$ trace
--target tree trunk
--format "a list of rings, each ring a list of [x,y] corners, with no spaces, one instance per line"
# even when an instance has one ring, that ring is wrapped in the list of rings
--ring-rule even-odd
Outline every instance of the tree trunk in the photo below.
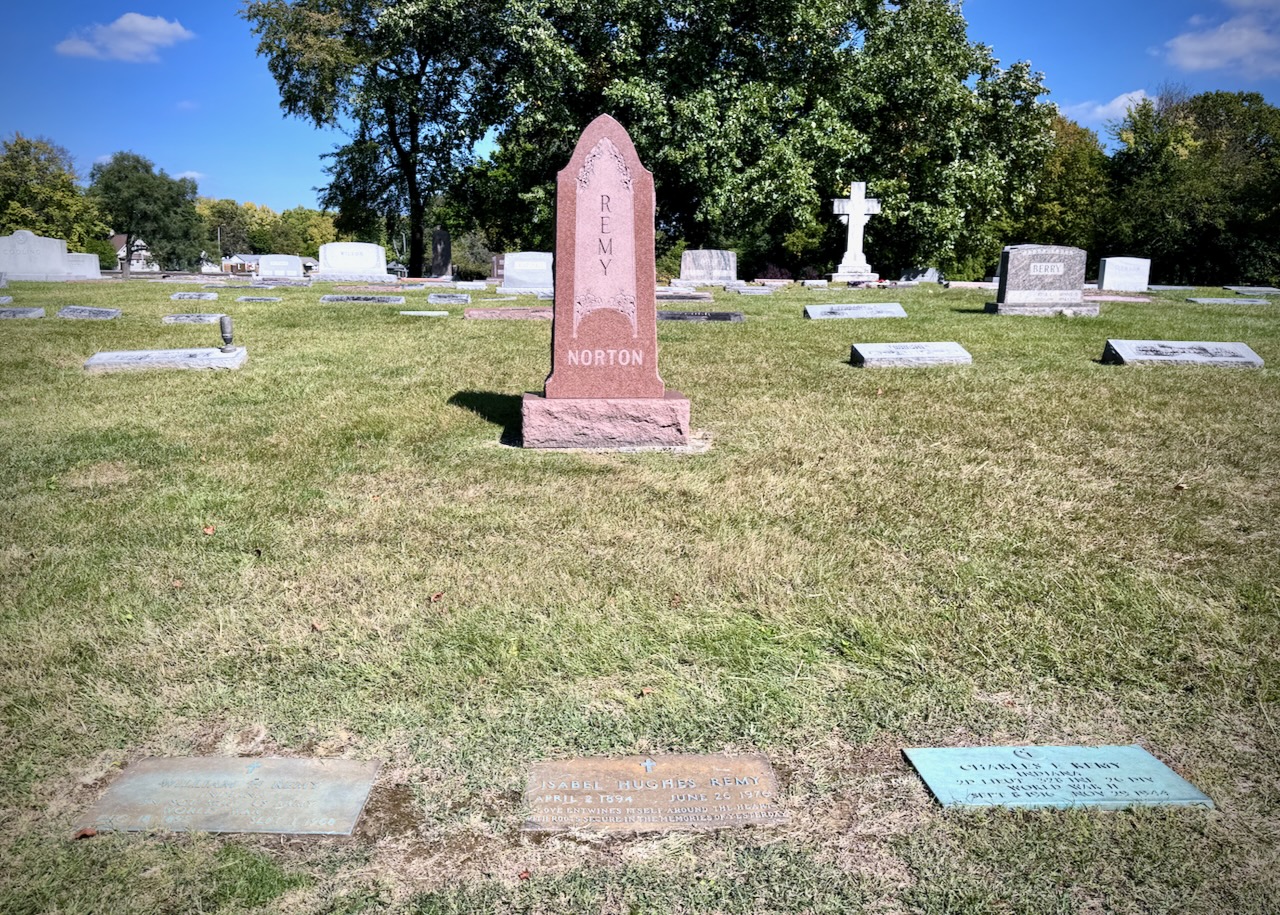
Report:
[[[122,273],[122,278],[127,280],[130,276],[130,268],[134,242],[132,234],[126,234],[126,240],[124,250],[124,259],[121,267]]]

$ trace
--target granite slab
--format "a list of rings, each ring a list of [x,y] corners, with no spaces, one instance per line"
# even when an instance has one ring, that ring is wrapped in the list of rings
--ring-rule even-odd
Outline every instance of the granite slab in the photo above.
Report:
[[[84,817],[78,826],[103,831],[243,833],[272,833],[296,835],[351,835],[368,798],[381,761],[301,758],[147,758],[129,766]]]
[[[107,351],[96,353],[85,362],[84,370],[93,374],[130,371],[183,369],[196,370],[237,369],[247,361],[247,350],[243,347],[234,347],[231,352],[225,353],[219,348],[204,348],[128,351]]]
[[[432,293],[428,295],[428,304],[437,305],[468,305],[472,302],[470,294],[464,293],[451,294],[445,293]]]
[[[261,303],[272,303],[282,301],[282,297],[266,296],[238,296],[236,302]]]
[[[725,290],[741,295],[752,296],[767,296],[773,294],[773,288],[768,286],[752,286],[738,285],[732,286],[726,285]]]
[[[1150,340],[1126,340],[1108,339],[1101,360],[1105,364],[1193,364],[1232,367],[1263,367],[1263,360],[1246,344],[1239,342],[1168,341]]]
[[[814,305],[804,307],[804,318],[818,320],[874,318],[899,318],[908,317],[901,304],[894,302],[884,303]]]
[[[863,367],[916,367],[958,364],[966,365],[972,363],[972,356],[957,342],[911,342],[907,343],[869,343],[853,344],[851,351],[851,361],[853,365]]]
[[[0,305],[7,305],[12,304],[13,300],[12,296],[0,296]]]
[[[1224,288],[1242,295],[1251,296],[1259,296],[1280,295],[1280,288],[1272,286],[1224,286]]]
[[[808,288],[816,288],[827,287],[831,281],[824,279],[810,279],[808,280],[801,280],[801,286]]]
[[[1095,302],[1085,302],[1082,295],[1077,304],[1046,303],[1042,304],[1013,304],[987,303],[986,310],[990,314],[1020,316],[1049,316],[1082,317],[1097,317],[1100,313],[1100,306]]]
[[[0,310],[0,319],[24,319],[45,318],[45,311],[43,308],[4,308]],[[3,297],[6,301],[0,301],[0,304],[7,304],[12,299],[9,297]]]
[[[324,295],[319,299],[323,303],[362,303],[385,304],[405,304],[405,296],[355,295]]]
[[[464,311],[464,319],[481,320],[553,320],[553,308],[549,306],[544,307],[536,306],[529,307],[470,308]]]
[[[77,320],[111,320],[119,317],[122,313],[121,309],[100,308],[85,306],[65,306],[55,315],[59,318]]]
[[[745,320],[744,314],[740,312],[700,312],[668,311],[658,310],[657,319],[661,321],[675,321],[699,323],[714,322],[724,322],[739,323]]]
[[[403,316],[422,317],[449,317],[449,311],[405,311],[403,310],[398,313]]]
[[[211,301],[219,299],[218,293],[214,292],[179,292],[171,295],[170,299],[175,301],[188,300],[194,300]]]
[[[177,314],[167,315],[162,318],[162,323],[167,324],[217,324],[223,315],[219,313],[191,313],[189,314]]]
[[[530,815],[522,829],[532,832],[590,831],[604,833],[670,831],[702,831],[749,825],[766,825],[785,821],[788,814],[781,808],[778,782],[769,761],[762,755],[661,755],[657,757],[582,758],[536,764],[528,774],[524,799]]]
[[[1145,750],[1136,746],[1051,746],[947,748],[913,748],[902,751],[943,807],[981,807],[1062,808],[1086,806],[1107,809],[1122,809],[1137,806],[1214,806],[1213,801]]]
[[[1272,304],[1271,300],[1263,298],[1237,297],[1231,298],[1191,297],[1187,301],[1198,304],[1207,304],[1216,305],[1220,304],[1233,305],[1263,305]]]
[[[484,291],[487,289],[487,283],[482,280],[475,280],[473,281],[458,281],[454,283],[454,288],[459,290]]]
[[[1148,284],[1148,289],[1154,291],[1189,291],[1198,287],[1183,285]]]

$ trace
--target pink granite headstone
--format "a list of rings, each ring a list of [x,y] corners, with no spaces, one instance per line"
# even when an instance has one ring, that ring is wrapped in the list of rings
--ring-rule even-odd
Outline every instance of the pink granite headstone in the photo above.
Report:
[[[524,446],[552,448],[578,447],[599,448],[679,445],[688,443],[689,401],[677,392],[667,390],[658,373],[654,257],[654,187],[652,174],[642,166],[626,130],[609,115],[600,115],[584,131],[567,166],[558,173],[554,319],[552,334],[552,370],[545,384],[545,396],[525,394],[522,411]]]

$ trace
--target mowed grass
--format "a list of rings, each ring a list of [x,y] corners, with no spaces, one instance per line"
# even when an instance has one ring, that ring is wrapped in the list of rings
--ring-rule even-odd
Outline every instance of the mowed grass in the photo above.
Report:
[[[1280,306],[1198,306],[1171,292],[1144,303],[1103,303],[1099,319],[997,317],[980,313],[993,292],[926,287],[881,292],[804,290],[663,307],[746,311],[745,324],[659,324],[660,374],[692,400],[693,426],[713,442],[704,454],[539,453],[515,448],[521,393],[539,390],[549,367],[550,323],[406,319],[399,308],[427,308],[425,291],[408,291],[406,306],[320,304],[327,287],[279,290],[282,303],[235,303],[247,290],[222,289],[218,302],[171,302],[168,295],[200,287],[137,282],[9,285],[15,306],[45,307],[44,321],[0,321],[0,488],[0,912],[816,912],[847,913],[1272,912],[1280,895],[1280,376],[1267,370],[1101,366],[1106,338],[1242,341],[1280,367]],[[146,755],[338,755],[387,761],[354,839],[115,835],[72,841],[73,826],[121,767]],[[791,820],[768,829],[604,839],[522,836],[521,787],[533,761],[570,756],[745,751],[764,751],[779,771]],[[898,754],[905,745],[1142,743],[1216,800],[1217,810],[944,813]],[[242,371],[86,375],[80,366],[96,350],[216,345],[217,326],[162,326],[164,313],[226,310],[251,357]],[[851,342],[958,340],[975,358],[969,367],[875,370],[849,366]],[[889,300],[903,303],[909,319],[804,321],[803,304]],[[115,322],[62,321],[51,317],[65,303],[123,308]]]

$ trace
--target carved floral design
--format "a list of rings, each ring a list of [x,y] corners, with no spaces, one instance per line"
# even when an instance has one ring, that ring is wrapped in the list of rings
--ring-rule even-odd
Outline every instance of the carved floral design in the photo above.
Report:
[[[621,153],[608,137],[601,139],[587,156],[577,176],[577,182],[580,190],[585,190],[589,184],[601,159],[608,157],[608,164],[612,164],[617,170],[623,186],[628,192],[632,192],[632,176]]]

